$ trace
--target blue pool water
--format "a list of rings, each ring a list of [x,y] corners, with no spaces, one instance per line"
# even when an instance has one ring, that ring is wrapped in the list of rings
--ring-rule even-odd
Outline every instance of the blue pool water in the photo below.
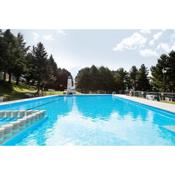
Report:
[[[4,145],[175,145],[175,133],[172,132],[164,128],[164,126],[171,125],[175,125],[175,114],[137,103],[110,95],[84,95],[80,96],[57,96],[35,100],[21,102],[0,106],[0,110],[11,109],[39,109],[46,110],[47,119],[33,127],[23,132],[6,143]]]
[[[15,121],[18,119],[16,118],[10,118],[6,117],[8,118],[0,118],[0,126],[6,124],[10,122]]]

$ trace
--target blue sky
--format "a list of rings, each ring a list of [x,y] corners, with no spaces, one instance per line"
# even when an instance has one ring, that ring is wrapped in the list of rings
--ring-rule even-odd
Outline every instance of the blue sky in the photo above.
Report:
[[[23,34],[27,44],[30,45],[35,45],[41,41],[44,45],[48,53],[48,54],[52,54],[59,67],[63,67],[67,69],[75,76],[79,69],[84,67],[93,65],[100,66],[104,66],[108,67],[113,70],[123,67],[127,70],[129,70],[133,64],[134,65],[139,66],[144,63],[148,68],[152,65],[155,65],[161,53],[167,53],[175,48],[175,30],[125,30],[11,30],[15,35],[19,32]]]

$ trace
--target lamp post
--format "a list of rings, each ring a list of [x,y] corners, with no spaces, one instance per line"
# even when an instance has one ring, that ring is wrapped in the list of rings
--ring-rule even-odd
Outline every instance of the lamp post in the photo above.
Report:
[[[166,89],[165,79],[165,75],[167,71],[167,69],[165,68],[162,69],[163,77],[163,89],[164,93]]]
[[[167,91],[166,90],[166,85],[165,78],[167,77],[165,77],[167,70],[168,69],[164,68],[162,69],[163,77],[163,92]],[[164,93],[161,93],[162,99],[165,100]]]

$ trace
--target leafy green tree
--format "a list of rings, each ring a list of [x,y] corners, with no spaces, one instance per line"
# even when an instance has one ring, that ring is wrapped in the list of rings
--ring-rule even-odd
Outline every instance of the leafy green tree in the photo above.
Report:
[[[29,48],[30,47],[26,47],[26,43],[24,41],[23,36],[19,33],[16,38],[16,44],[14,49],[16,50],[14,54],[15,59],[14,60],[13,64],[14,66],[13,70],[13,74],[16,78],[16,84],[18,85],[20,77],[21,77],[21,75],[25,73],[27,64],[26,65],[26,60],[27,52]]]
[[[76,77],[76,86],[78,90],[86,92],[93,91],[95,92],[100,91],[104,91],[107,93],[109,93],[115,90],[115,83],[113,75],[111,71],[107,68],[102,66],[99,68],[98,68],[94,65],[89,68],[84,68],[79,71]]]
[[[32,53],[33,55],[33,71],[34,79],[36,80],[37,84],[37,89],[38,89],[37,93],[39,93],[40,89],[44,88],[45,84],[46,84],[48,79],[49,79],[49,76],[47,66],[47,58],[48,56],[43,44],[41,43],[42,42],[38,43],[36,47],[34,45]]]
[[[99,89],[102,90],[103,90],[110,93],[111,92],[115,90],[115,82],[114,77],[112,73],[109,69],[102,66],[99,68],[99,76],[100,74],[99,78],[100,82],[98,83],[100,84]]]
[[[173,51],[171,51],[168,55],[164,54],[162,54],[158,60],[157,64],[156,65],[151,67],[152,79],[151,83],[152,83],[154,89],[160,91],[174,92],[175,90],[175,52]]]
[[[89,86],[90,84],[89,90],[95,90],[99,89],[99,85],[100,87],[99,83],[99,79],[100,77],[98,68],[94,65],[93,64],[90,68],[90,79]]]
[[[137,90],[137,80],[138,70],[136,66],[132,66],[129,73],[130,85],[132,89]]]
[[[56,81],[55,82],[53,87],[55,88],[53,89],[62,90],[60,91],[67,89],[67,82],[69,75],[72,79],[73,82],[73,78],[70,72],[65,69],[58,68],[57,71]]]
[[[65,90],[67,87],[67,80],[70,75],[72,77],[70,73],[66,69],[62,69],[58,68],[56,62],[54,60],[53,56],[51,55],[47,61],[47,71],[49,76],[48,77],[47,82],[45,87],[48,89],[49,88],[55,89],[58,90]]]
[[[48,63],[47,68],[48,66],[48,71],[50,75],[51,80],[55,80],[55,78],[57,74],[57,68],[58,70],[56,62],[54,60],[53,56],[51,55],[48,60]]]
[[[26,56],[26,66],[27,64],[24,76],[25,80],[26,78],[26,83],[29,85],[34,85],[36,80],[35,78],[35,74],[36,70],[35,70],[36,68],[34,63],[35,61],[35,59],[32,53],[30,52],[28,52]]]
[[[126,72],[123,68],[119,68],[118,70],[113,72],[114,74],[115,81],[116,85],[116,88],[117,92],[122,91],[120,92],[124,92],[124,90],[128,88],[128,80],[127,82],[128,78],[128,75],[127,70]]]
[[[175,51],[171,51],[169,54],[168,65],[168,67],[166,69],[167,77],[168,91],[171,92],[175,92]]]
[[[149,73],[147,68],[146,68],[144,64],[142,64],[138,72],[137,77],[137,88],[138,90],[145,91],[150,90],[150,85],[149,81],[148,74]]]
[[[12,72],[14,68],[15,52],[16,51],[15,48],[16,40],[15,42],[15,37],[11,32],[9,29],[7,30],[3,33],[3,58],[2,58],[3,60],[1,64],[2,64],[2,69],[4,73],[4,78],[2,79],[6,80],[6,75],[8,72],[9,76],[9,83],[11,83],[11,78]]]
[[[16,36],[8,29],[8,30],[4,31],[0,30],[0,71],[5,73],[4,74],[3,78],[4,82],[6,79],[6,75],[9,74],[9,82],[11,82],[11,78],[13,74],[16,78],[16,84],[18,84],[21,76],[25,78],[23,79],[27,81],[25,82],[30,85],[36,85],[38,90],[37,93],[42,89],[45,88],[51,88],[55,89],[62,90],[66,89],[68,76],[72,77],[70,72],[65,69],[62,69],[58,68],[56,63],[52,55],[50,55],[49,59],[47,53],[42,43],[38,43],[37,46],[33,46],[33,48],[31,52],[28,45],[27,47],[23,37],[20,33]]]
[[[1,29],[0,28],[0,71],[3,71],[3,67],[5,55],[5,50],[6,52],[5,48],[5,44],[4,42],[3,33]]]
[[[87,68],[84,68],[80,70],[79,71],[77,75],[75,81],[76,79],[76,88],[79,90],[86,91],[90,89],[91,88],[90,81],[91,83],[91,79],[90,68],[86,67]]]

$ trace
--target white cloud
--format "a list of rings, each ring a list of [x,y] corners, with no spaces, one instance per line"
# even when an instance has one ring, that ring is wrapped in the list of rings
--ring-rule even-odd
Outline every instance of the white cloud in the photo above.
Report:
[[[162,31],[160,32],[159,32],[153,35],[153,39],[149,42],[149,45],[153,45],[155,42],[155,41],[159,39],[163,33]]]
[[[53,41],[54,39],[52,35],[50,34],[46,35],[43,35],[43,39],[47,41]]]
[[[58,55],[54,56],[55,60],[59,66],[59,67],[68,69],[69,70],[70,70],[75,67],[80,66],[76,63],[78,62],[75,62],[76,59],[72,57],[66,56],[56,56]]]
[[[113,48],[113,51],[121,51],[125,49],[134,49],[143,47],[143,46],[146,42],[147,40],[144,36],[137,32],[135,32],[135,33],[130,36],[131,37],[125,38]]]
[[[171,51],[170,50],[170,46],[166,43],[160,43],[156,48],[157,50],[161,49],[167,52]]]
[[[57,33],[63,35],[67,35],[65,31],[63,30],[57,30]]]
[[[173,43],[170,48],[169,51],[169,52],[173,50],[175,51],[175,43]]]
[[[140,50],[140,54],[144,57],[158,56],[158,53],[156,51],[149,49],[142,49],[144,50]]]
[[[152,39],[149,43],[150,47],[151,46],[154,44],[154,40]]]
[[[152,37],[156,40],[158,40],[162,34],[162,32],[157,32],[159,33],[157,33]]]
[[[130,37],[126,38],[123,38],[120,43],[119,43],[112,49],[115,51],[120,51],[132,49],[135,49],[135,52],[140,54],[141,56],[146,57],[156,57],[162,54],[163,53],[168,53],[172,50],[175,50],[175,31],[173,30],[162,30],[155,32],[156,31],[144,30],[140,30],[137,32],[133,33]]]
[[[141,28],[140,33],[147,34],[151,34],[151,30],[147,29],[142,29]]]
[[[52,34],[50,34],[40,35],[40,34],[36,32],[32,32],[33,38],[34,43],[42,42],[43,40],[48,41],[53,41],[54,39]]]
[[[35,43],[39,41],[40,35],[38,33],[34,32],[32,33],[33,37],[33,40]]]

